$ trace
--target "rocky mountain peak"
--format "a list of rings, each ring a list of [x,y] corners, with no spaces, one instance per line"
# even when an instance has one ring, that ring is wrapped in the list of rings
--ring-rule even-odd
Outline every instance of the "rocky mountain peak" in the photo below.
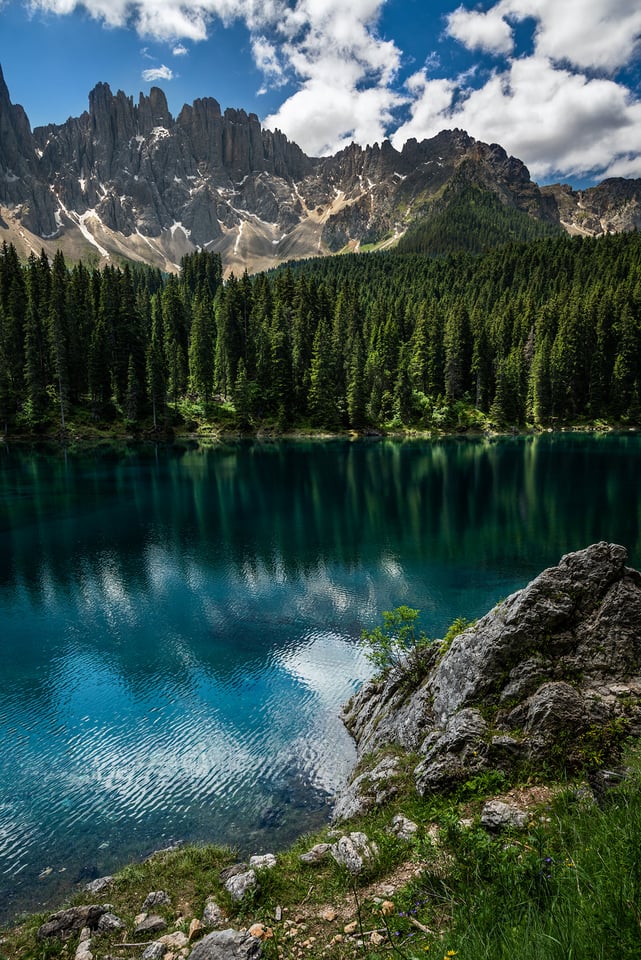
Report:
[[[521,211],[533,219],[584,232],[634,228],[641,220],[641,183],[609,181],[593,193],[538,188],[521,161],[508,155],[501,145],[478,142],[461,129],[447,130],[428,140],[409,139],[399,152],[389,140],[363,148],[353,143],[332,157],[310,158],[279,131],[263,130],[256,114],[228,107],[224,111],[213,97],[199,98],[172,118],[164,92],[156,86],[135,101],[121,90],[114,94],[108,83],[98,83],[89,94],[88,111],[61,124],[31,129],[23,108],[13,105],[0,70],[0,202],[4,236],[14,242],[22,255],[61,247],[69,257],[131,258],[176,271],[183,255],[201,247],[221,253],[227,271],[266,269],[285,259],[372,247],[387,248],[423,219],[442,215],[453,197],[470,186],[497,196],[503,206]]]

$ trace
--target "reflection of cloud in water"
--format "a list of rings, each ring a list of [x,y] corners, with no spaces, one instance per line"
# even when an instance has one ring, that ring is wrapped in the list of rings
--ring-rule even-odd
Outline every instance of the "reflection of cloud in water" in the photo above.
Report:
[[[310,695],[307,710],[309,716],[307,729],[291,745],[292,765],[304,770],[315,787],[331,794],[345,781],[354,759],[354,747],[345,737],[345,732],[338,714],[338,705],[346,701],[360,684],[371,675],[371,668],[360,651],[337,634],[325,632],[311,632],[301,644],[276,653],[275,658],[280,667],[305,686]]]
[[[324,707],[334,707],[349,698],[357,686],[371,675],[371,669],[362,652],[352,644],[347,643],[339,634],[326,632],[314,631],[305,638],[302,643],[294,647],[275,653],[275,660],[280,666],[305,685]]]

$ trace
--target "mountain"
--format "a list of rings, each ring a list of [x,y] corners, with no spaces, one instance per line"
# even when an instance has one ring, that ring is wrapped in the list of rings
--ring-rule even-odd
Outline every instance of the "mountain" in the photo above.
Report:
[[[543,235],[561,227],[583,233],[631,229],[640,223],[641,181],[608,181],[593,190],[575,194],[570,187],[538,188],[523,163],[498,146],[478,142],[461,130],[446,131],[420,143],[411,138],[399,152],[388,141],[363,148],[354,144],[332,157],[310,158],[279,131],[262,130],[257,115],[221,107],[213,98],[199,99],[172,118],[163,91],[155,87],[135,100],[101,82],[89,93],[89,111],[60,125],[32,128],[22,107],[13,104],[0,69],[0,237],[14,243],[20,254],[61,249],[69,259],[138,260],[173,272],[183,256],[199,248],[221,254],[226,271],[264,270],[285,260],[353,250],[391,247],[404,235],[410,250],[430,221],[434,234],[473,200],[489,239],[483,246],[526,234]],[[460,230],[467,236],[478,228],[464,219]]]

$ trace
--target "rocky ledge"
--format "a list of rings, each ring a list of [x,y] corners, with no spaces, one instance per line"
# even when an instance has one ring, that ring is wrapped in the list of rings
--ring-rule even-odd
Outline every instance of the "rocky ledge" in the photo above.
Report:
[[[358,745],[358,771],[334,808],[334,820],[346,820],[392,798],[409,771],[420,795],[446,791],[491,769],[537,774],[590,769],[597,781],[605,767],[617,762],[624,740],[641,734],[641,573],[628,567],[625,547],[602,542],[563,557],[557,566],[545,570],[526,587],[508,597],[454,639],[447,650],[437,642],[425,648],[419,681],[398,668],[384,679],[366,683],[344,708],[343,720]]]

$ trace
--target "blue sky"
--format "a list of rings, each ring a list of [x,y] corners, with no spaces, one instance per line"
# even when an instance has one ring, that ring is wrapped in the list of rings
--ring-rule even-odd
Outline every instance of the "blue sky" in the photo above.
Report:
[[[256,112],[265,126],[281,129],[310,155],[332,153],[354,140],[364,145],[389,137],[399,149],[408,137],[427,138],[446,128],[461,127],[480,140],[499,143],[527,164],[533,177],[542,183],[564,180],[578,187],[611,176],[641,177],[641,3],[637,0],[484,0],[480,3],[451,0],[102,0],[0,0],[0,60],[13,102],[23,104],[33,126],[61,122],[86,110],[88,92],[101,80],[135,98],[155,84],[165,91],[173,115],[197,97],[214,96],[222,105]]]

